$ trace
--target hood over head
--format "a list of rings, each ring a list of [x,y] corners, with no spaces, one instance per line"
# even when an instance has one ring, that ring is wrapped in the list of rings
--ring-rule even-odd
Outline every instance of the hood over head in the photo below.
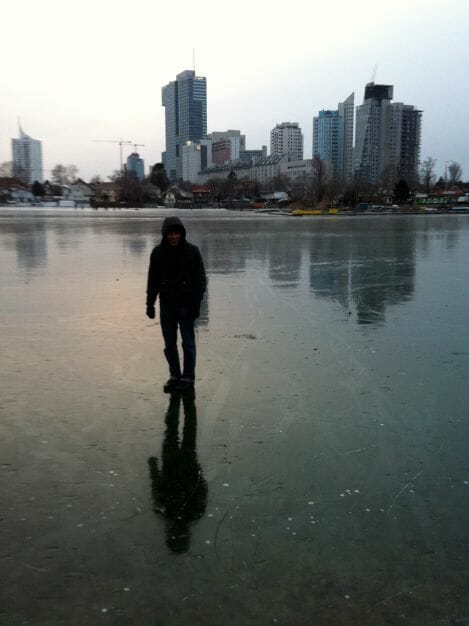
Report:
[[[169,231],[174,230],[178,230],[181,234],[181,239],[185,241],[186,235],[186,230],[182,222],[179,217],[173,216],[164,219],[162,226],[162,236],[164,240]]]

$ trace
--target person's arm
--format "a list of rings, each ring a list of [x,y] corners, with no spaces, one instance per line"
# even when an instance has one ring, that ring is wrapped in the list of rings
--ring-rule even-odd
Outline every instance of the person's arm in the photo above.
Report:
[[[200,252],[197,248],[196,255],[195,269],[194,284],[194,291],[193,312],[194,319],[198,318],[200,314],[200,305],[207,286],[207,281],[206,274],[202,257]]]
[[[159,288],[157,277],[157,255],[154,249],[150,257],[150,262],[148,272],[146,299],[146,314],[151,319],[155,319],[155,302],[158,294]]]
[[[200,250],[197,250],[198,259],[197,280],[197,291],[200,296],[200,300],[202,299],[207,287],[207,281],[206,274],[202,257]]]

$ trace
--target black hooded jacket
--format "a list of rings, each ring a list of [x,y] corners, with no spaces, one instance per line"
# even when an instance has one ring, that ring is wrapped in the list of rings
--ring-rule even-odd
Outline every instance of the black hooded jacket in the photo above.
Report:
[[[199,306],[206,288],[206,276],[203,261],[198,247],[186,241],[186,231],[179,217],[169,217],[164,220],[162,227],[162,239],[160,244],[153,249],[150,258],[147,287],[147,307],[154,306],[158,294],[162,303],[179,304],[185,304],[191,306]],[[169,230],[180,230],[181,238],[178,246],[173,246],[165,239]]]

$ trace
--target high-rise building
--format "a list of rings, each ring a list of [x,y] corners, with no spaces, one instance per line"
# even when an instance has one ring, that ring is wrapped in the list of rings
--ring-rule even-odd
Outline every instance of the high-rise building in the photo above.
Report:
[[[354,91],[343,102],[338,104],[338,167],[337,165],[339,180],[344,183],[349,183],[353,180],[354,172],[353,165],[354,149],[353,145],[354,133]]]
[[[226,131],[214,131],[208,135],[208,139],[212,140],[213,143],[223,140],[230,139],[234,140],[233,144],[239,144],[239,150],[245,150],[246,142],[246,136],[241,134],[241,131],[237,130],[228,130]]]
[[[212,143],[212,158],[214,164],[224,164],[232,161],[232,144],[230,139],[224,139]],[[239,144],[238,146],[238,158],[239,156]]]
[[[359,181],[375,184],[379,182],[386,167],[389,153],[390,130],[391,124],[391,100],[393,96],[393,85],[377,85],[372,82],[366,85],[363,105],[357,106],[356,115],[356,135],[354,161],[355,176]]]
[[[36,181],[43,182],[42,148],[41,141],[32,138],[23,131],[19,124],[19,138],[12,138],[12,148],[13,174],[24,183],[30,185]]]
[[[410,188],[414,188],[418,180],[420,156],[421,126],[421,120],[422,112],[411,105],[406,105],[402,103],[391,103],[391,110],[392,114],[389,164],[390,174],[393,180],[403,179],[407,182]]]
[[[332,170],[335,179],[337,178],[338,144],[338,127],[339,115],[337,110],[320,110],[318,116],[313,117],[313,157],[318,157],[327,163]]]
[[[421,112],[413,106],[400,103],[390,103],[393,96],[393,86],[368,83],[365,88],[365,95],[363,104],[356,108],[356,138],[354,160],[355,175],[358,180],[372,184],[381,183],[390,188],[397,180],[402,178],[412,187],[417,181],[420,151],[421,129]]]
[[[162,88],[162,104],[165,108],[165,120],[166,148],[162,159],[169,177],[172,181],[182,179],[182,148],[188,141],[197,142],[207,139],[207,100],[206,77],[196,77],[194,70],[186,70],[177,75],[176,80],[171,82]]]
[[[221,164],[234,161],[238,161],[240,158],[240,144],[239,137],[231,137],[212,142],[212,154],[213,162],[217,164]]]
[[[354,92],[342,103],[339,103],[337,110],[322,110],[313,119],[313,157],[317,156],[325,162],[335,182],[348,183],[353,179],[353,129],[354,107]]]
[[[199,179],[199,172],[206,169],[212,165],[212,142],[209,140],[202,140],[197,143],[188,141],[182,148],[182,178],[184,182],[197,183]]]
[[[270,147],[271,151],[271,156],[282,156],[287,155],[294,160],[303,160],[303,135],[298,123],[284,122],[277,125],[271,132],[271,143]]]
[[[134,152],[128,156],[126,163],[126,168],[128,173],[132,174],[137,179],[141,181],[144,177],[144,160],[140,157],[138,153]]]

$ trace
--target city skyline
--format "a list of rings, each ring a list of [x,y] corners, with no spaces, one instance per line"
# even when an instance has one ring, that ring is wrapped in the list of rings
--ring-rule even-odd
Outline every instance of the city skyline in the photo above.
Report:
[[[236,128],[246,136],[246,149],[253,149],[269,143],[270,130],[287,119],[298,123],[305,137],[304,158],[310,158],[313,117],[322,109],[334,109],[346,93],[362,94],[364,85],[374,79],[377,84],[394,84],[394,101],[410,103],[423,112],[421,160],[431,156],[437,159],[436,173],[443,176],[447,162],[460,162],[465,180],[469,178],[469,139],[465,107],[469,90],[461,79],[460,66],[467,57],[464,28],[469,16],[467,3],[457,0],[432,8],[422,0],[379,7],[369,0],[361,0],[354,5],[339,1],[331,23],[328,7],[315,7],[311,20],[297,18],[312,14],[308,2],[292,2],[288,8],[293,31],[280,42],[268,34],[279,26],[275,11],[264,1],[255,6],[241,0],[234,15],[227,19],[220,8],[209,3],[196,7],[188,3],[162,9],[165,21],[178,31],[177,45],[170,28],[161,28],[161,13],[150,1],[137,2],[132,13],[124,3],[94,3],[84,0],[82,8],[70,22],[66,3],[46,0],[40,7],[32,4],[25,24],[21,7],[7,6],[8,21],[22,23],[22,45],[13,29],[7,32],[0,45],[5,57],[14,48],[15,54],[3,73],[0,119],[0,162],[11,161],[11,138],[17,137],[17,116],[29,134],[43,142],[44,178],[57,163],[77,165],[79,177],[87,179],[98,173],[104,179],[119,166],[119,148],[109,143],[93,143],[94,139],[132,141],[146,146],[139,151],[147,166],[160,160],[165,147],[164,109],[161,105],[161,87],[171,82],[179,72],[191,67],[194,46],[196,75],[207,77],[207,132]],[[227,45],[221,55],[216,39],[196,35],[205,26],[222,24]],[[133,32],[138,33],[135,56],[125,53]],[[112,16],[113,29],[101,29]],[[332,30],[317,27],[321,23],[329,25]]]

